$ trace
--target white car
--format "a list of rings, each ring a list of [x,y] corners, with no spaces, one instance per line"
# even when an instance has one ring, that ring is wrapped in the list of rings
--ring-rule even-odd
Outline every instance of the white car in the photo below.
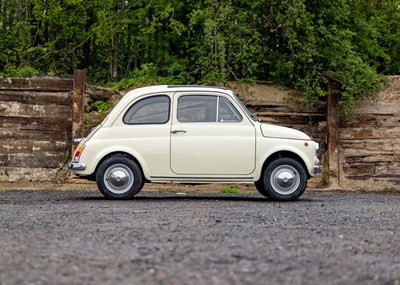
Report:
[[[113,199],[128,199],[136,195],[142,188],[145,182],[204,183],[254,183],[258,191],[263,195],[277,201],[292,201],[303,195],[308,179],[321,170],[317,156],[318,144],[303,132],[292,129],[259,122],[231,90],[219,87],[197,86],[168,86],[164,85],[140,88],[128,92],[113,109],[104,121],[85,138],[81,140],[68,167],[79,176],[96,181],[99,189],[105,197]]]

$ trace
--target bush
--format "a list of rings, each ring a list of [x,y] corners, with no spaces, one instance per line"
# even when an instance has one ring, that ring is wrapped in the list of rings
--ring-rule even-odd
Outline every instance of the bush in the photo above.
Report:
[[[13,65],[7,64],[4,68],[4,73],[3,71],[2,76],[9,77],[32,77],[38,75],[39,73],[37,70],[29,66],[22,67],[18,67],[18,68]]]

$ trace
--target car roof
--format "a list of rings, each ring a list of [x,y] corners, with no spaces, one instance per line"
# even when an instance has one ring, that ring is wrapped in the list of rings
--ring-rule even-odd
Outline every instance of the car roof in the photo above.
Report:
[[[231,91],[225,87],[214,86],[198,85],[155,85],[153,86],[148,86],[135,89],[132,90],[127,93],[123,96],[135,96],[142,95],[146,93],[161,92],[176,92],[181,91],[179,92],[192,91],[220,91],[218,92],[225,91]]]
[[[148,86],[134,89],[128,92],[123,96],[119,102],[113,109],[109,115],[108,125],[109,124],[114,121],[119,114],[126,106],[130,101],[137,97],[147,94],[167,92],[222,92],[228,96],[232,96],[233,92],[225,87],[210,86],[200,85],[154,85],[152,86]]]
[[[188,88],[193,89],[191,88],[198,89],[214,89],[225,90],[229,90],[225,87],[216,86],[198,85],[169,85],[166,87],[173,89],[186,89]]]

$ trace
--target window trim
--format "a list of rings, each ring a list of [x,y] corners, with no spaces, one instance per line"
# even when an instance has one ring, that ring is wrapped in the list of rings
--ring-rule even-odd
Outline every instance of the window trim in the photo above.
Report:
[[[232,103],[232,101],[227,98],[222,96],[218,96],[218,104],[217,115],[216,122],[221,123],[241,123],[243,120],[243,116],[240,112],[238,108]],[[232,110],[240,116],[240,120],[234,120],[220,121],[219,118],[219,113],[220,115],[219,108],[221,98],[225,99],[232,108],[233,106],[234,110]],[[225,104],[224,102],[223,104]]]
[[[209,123],[207,124],[218,123],[224,124],[231,123],[239,123],[243,122],[243,116],[241,112],[240,113],[240,108],[237,108],[233,102],[228,98],[224,96],[217,94],[207,94],[198,93],[194,94],[184,94],[178,97],[176,103],[177,104],[176,109],[176,118],[177,122],[181,123],[196,124],[200,124]],[[194,96],[199,96],[197,97],[203,96],[216,97],[217,101],[216,102],[216,115],[214,119],[214,121],[208,122],[210,121],[205,122],[201,121],[183,121],[179,120],[178,116],[179,104],[180,99],[186,97],[191,97]],[[234,108],[239,115],[240,116],[240,120],[235,121],[231,120],[223,121],[219,121],[219,110],[220,102],[221,98],[226,99],[230,105]]]
[[[168,123],[171,119],[171,97],[165,94],[158,94],[156,95],[147,96],[136,101],[126,110],[122,118],[122,122],[126,125],[163,125]],[[139,123],[127,122],[126,117],[130,110],[138,103],[150,98],[154,98],[157,97],[163,97],[168,99],[168,111],[167,120],[163,122],[155,122],[143,123]]]

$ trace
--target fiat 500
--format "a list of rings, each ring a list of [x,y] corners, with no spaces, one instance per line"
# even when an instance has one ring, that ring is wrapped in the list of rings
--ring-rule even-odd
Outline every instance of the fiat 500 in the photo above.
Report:
[[[314,174],[321,171],[316,153],[319,145],[303,132],[289,128],[259,122],[239,99],[234,92],[225,88],[200,86],[152,86],[132,90],[125,95],[113,109],[102,123],[92,130],[89,135],[81,140],[68,167],[80,177],[95,181],[100,191],[105,197],[113,199],[129,199],[136,195],[146,182],[168,182],[193,184],[202,183],[254,183],[259,193],[275,201],[291,201],[300,197],[306,188],[307,182]]]

